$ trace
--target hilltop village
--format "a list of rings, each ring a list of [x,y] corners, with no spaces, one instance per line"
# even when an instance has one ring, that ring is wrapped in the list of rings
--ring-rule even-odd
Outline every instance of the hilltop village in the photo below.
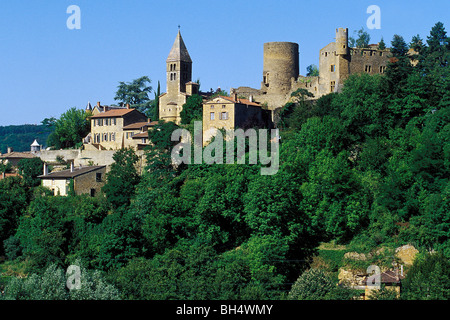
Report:
[[[166,61],[166,91],[159,96],[159,119],[167,122],[171,121],[177,124],[181,122],[180,114],[189,96],[200,95],[203,99],[203,145],[207,145],[215,130],[243,128],[248,123],[256,124],[260,127],[273,128],[275,113],[291,100],[291,94],[299,89],[306,89],[311,95],[308,99],[317,99],[326,94],[340,91],[346,78],[354,73],[383,74],[389,61],[389,49],[379,49],[377,44],[373,44],[366,48],[349,48],[348,28],[338,28],[335,32],[335,41],[328,44],[319,51],[319,76],[304,76],[299,74],[299,44],[290,42],[270,42],[264,44],[262,81],[259,89],[241,86],[231,89],[229,95],[217,95],[213,97],[211,92],[200,92],[198,83],[192,80],[193,62],[179,30]],[[38,157],[46,163],[43,173],[40,177],[43,185],[53,190],[55,195],[68,195],[70,181],[75,181],[75,190],[77,194],[87,193],[93,196],[100,191],[105,182],[104,176],[113,162],[113,155],[119,149],[132,148],[141,159],[138,166],[141,173],[145,164],[144,148],[149,145],[148,131],[158,123],[148,118],[141,112],[127,105],[123,107],[105,106],[99,102],[93,107],[89,102],[85,110],[91,113],[91,132],[84,138],[82,147],[78,149],[62,150],[43,150],[36,140],[31,146],[31,152],[19,153],[11,150],[0,156],[4,160],[16,163],[23,158]],[[70,163],[70,169],[58,170],[58,162]],[[54,172],[48,172],[48,164],[55,168]]]

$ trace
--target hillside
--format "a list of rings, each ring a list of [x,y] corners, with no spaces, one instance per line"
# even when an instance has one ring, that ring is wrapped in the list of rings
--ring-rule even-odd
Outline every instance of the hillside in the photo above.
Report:
[[[35,139],[42,145],[45,147],[47,139],[51,131],[49,128],[43,125],[30,125],[27,124],[23,125],[0,126],[0,153],[6,153],[8,147],[12,147],[14,151],[20,152],[29,151],[31,145]]]

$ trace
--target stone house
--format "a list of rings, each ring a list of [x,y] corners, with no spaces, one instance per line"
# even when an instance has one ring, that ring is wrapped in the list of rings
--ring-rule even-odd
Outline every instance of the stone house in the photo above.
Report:
[[[261,127],[267,127],[268,119],[267,110],[264,110],[260,104],[247,99],[239,99],[236,94],[232,97],[218,96],[208,101],[203,104],[203,145],[206,145],[214,135],[217,129],[234,130],[240,128],[245,129],[256,126]]]
[[[106,166],[84,166],[75,167],[72,161],[70,169],[61,171],[48,173],[48,167],[46,163],[44,163],[44,171],[43,175],[39,176],[42,182],[42,186],[49,188],[53,193],[54,195],[65,196],[69,195],[71,185],[73,185],[73,190],[76,195],[87,194],[94,196],[100,193],[106,181]]]
[[[10,163],[10,164],[13,168],[17,168],[19,161],[23,159],[29,159],[34,158],[37,156],[31,152],[16,152],[12,150],[14,149],[10,147],[7,149],[7,153],[3,154],[0,154],[0,161],[3,161],[5,164]]]
[[[140,131],[147,123],[150,124],[150,120],[142,113],[135,109],[129,107],[129,104],[126,108],[122,108],[114,109],[98,113],[90,118],[91,124],[91,132],[84,142],[84,146],[86,150],[116,150],[129,147],[135,148],[137,144],[131,138],[127,140],[127,132],[130,136],[133,133],[140,133]],[[128,126],[138,124],[136,127],[131,128]]]
[[[154,126],[159,122],[155,121],[150,121],[150,119],[145,122],[141,122],[133,123],[124,127],[123,129],[125,137],[125,144],[124,142],[125,147],[130,147],[136,150],[142,150],[149,145],[148,134],[148,130]]]

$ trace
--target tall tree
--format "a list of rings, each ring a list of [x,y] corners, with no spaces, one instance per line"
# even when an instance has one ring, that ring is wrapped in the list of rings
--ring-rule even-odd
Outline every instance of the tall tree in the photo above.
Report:
[[[120,82],[114,100],[121,102],[123,104],[129,104],[131,108],[134,108],[150,117],[151,98],[150,100],[149,95],[153,89],[150,85],[151,81],[148,76],[143,76],[128,83],[124,82]]]
[[[114,209],[118,209],[119,207],[129,205],[131,199],[134,194],[136,185],[140,182],[140,177],[135,166],[139,160],[139,158],[132,148],[119,149],[113,156],[114,162],[111,166],[111,170],[107,175],[107,182],[103,188],[104,191],[108,200]]]

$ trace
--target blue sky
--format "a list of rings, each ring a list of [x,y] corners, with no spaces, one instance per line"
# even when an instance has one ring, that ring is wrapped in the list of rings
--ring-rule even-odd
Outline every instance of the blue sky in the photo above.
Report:
[[[450,0],[419,1],[343,0],[328,1],[282,0],[275,1],[259,0],[238,1],[194,0],[161,0],[1,0],[0,8],[0,125],[39,124],[44,118],[57,117],[71,107],[84,108],[89,100],[93,104],[100,100],[102,104],[112,104],[119,81],[130,81],[144,75],[150,76],[154,89],[161,81],[161,91],[165,91],[165,61],[181,24],[182,35],[193,61],[193,80],[200,79],[202,91],[219,87],[228,91],[231,87],[248,86],[259,88],[262,77],[264,42],[287,41],[299,43],[300,53],[300,73],[304,75],[309,64],[318,64],[318,51],[334,39],[336,27],[349,27],[350,34],[364,26],[371,36],[371,42],[376,43],[383,37],[388,45],[394,34],[402,35],[408,43],[416,33],[425,39],[436,22],[441,21],[450,33]],[[381,29],[367,30],[366,22],[370,15],[365,12],[370,4],[381,8]],[[71,15],[65,12],[70,5],[78,5],[81,11],[81,30],[70,30],[65,23]]]

